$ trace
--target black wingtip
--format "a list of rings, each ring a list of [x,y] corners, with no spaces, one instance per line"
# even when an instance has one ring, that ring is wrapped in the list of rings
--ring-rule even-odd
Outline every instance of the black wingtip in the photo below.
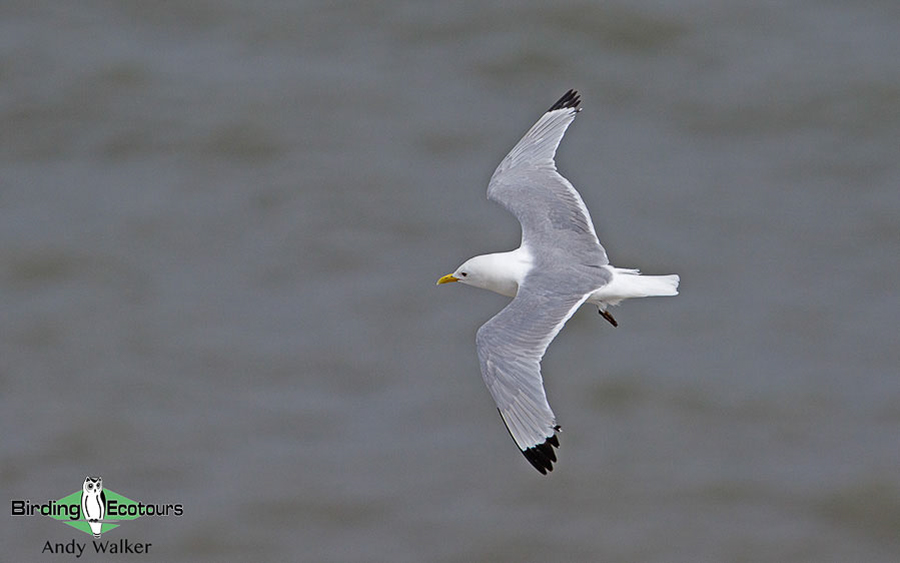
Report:
[[[562,96],[548,111],[570,108],[576,108],[580,103],[580,96],[576,90],[570,89],[567,93]]]
[[[556,462],[557,458],[554,449],[559,447],[559,441],[555,434],[540,444],[522,451],[523,454],[526,458],[540,473],[544,475],[553,470],[552,463]],[[559,430],[558,426],[554,429]]]

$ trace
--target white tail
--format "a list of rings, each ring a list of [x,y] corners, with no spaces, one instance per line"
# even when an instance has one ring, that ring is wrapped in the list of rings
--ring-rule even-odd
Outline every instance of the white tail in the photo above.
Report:
[[[609,283],[593,293],[587,301],[599,305],[603,311],[607,305],[615,305],[625,299],[634,298],[660,296],[671,296],[678,295],[678,286],[681,278],[676,274],[643,276],[638,270],[617,268],[608,266],[613,275]]]

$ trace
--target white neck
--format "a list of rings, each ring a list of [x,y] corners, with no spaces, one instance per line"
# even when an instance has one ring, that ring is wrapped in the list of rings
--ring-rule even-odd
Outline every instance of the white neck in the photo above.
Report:
[[[471,284],[512,298],[517,294],[518,287],[532,267],[532,255],[525,247],[520,247],[512,251],[482,255],[477,257],[480,275],[477,283]]]

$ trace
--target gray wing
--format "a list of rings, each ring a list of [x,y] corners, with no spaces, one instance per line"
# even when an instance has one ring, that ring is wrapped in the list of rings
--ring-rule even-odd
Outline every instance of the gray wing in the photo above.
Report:
[[[605,265],[609,263],[607,255],[596,234],[589,212],[580,195],[569,181],[558,173],[554,159],[557,148],[563,136],[579,110],[580,96],[571,89],[539,119],[501,162],[489,182],[487,193],[488,199],[499,203],[516,216],[522,227],[522,244],[533,248],[542,247],[564,248],[584,263],[594,265]]]
[[[553,289],[545,289],[545,283],[530,284],[527,277],[510,304],[478,329],[476,343],[483,378],[513,439],[530,463],[543,474],[551,470],[556,458],[553,448],[559,446],[556,431],[560,429],[547,400],[540,370],[540,361],[550,343],[589,295],[562,294]]]

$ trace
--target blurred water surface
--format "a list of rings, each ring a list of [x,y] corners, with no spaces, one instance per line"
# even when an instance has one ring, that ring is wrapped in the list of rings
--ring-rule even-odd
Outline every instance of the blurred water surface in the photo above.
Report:
[[[900,298],[900,33],[900,11],[895,2],[499,2],[55,2],[7,0],[0,8],[0,404],[3,498],[55,499],[78,489],[85,474],[101,474],[107,487],[137,500],[183,502],[184,517],[135,520],[107,536],[154,543],[146,561],[696,561],[891,562],[900,560]],[[473,254],[515,247],[519,234],[515,220],[483,195],[497,162],[538,116],[569,87],[581,90],[584,109],[560,148],[559,168],[580,189],[615,265],[683,276],[681,296],[624,304],[615,330],[588,308],[576,314],[549,351],[543,365],[549,397],[563,427],[559,465],[548,478],[535,473],[512,445],[480,379],[473,341],[476,328],[505,304],[498,295],[433,282]],[[73,531],[49,520],[9,517],[0,535],[9,561],[37,559],[45,541],[69,541]]]

